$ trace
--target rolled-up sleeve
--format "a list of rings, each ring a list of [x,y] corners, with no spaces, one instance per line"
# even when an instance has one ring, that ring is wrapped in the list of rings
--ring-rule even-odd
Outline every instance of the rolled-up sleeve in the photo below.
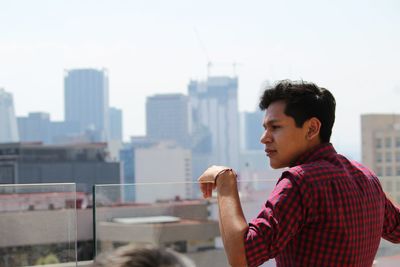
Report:
[[[385,215],[383,228],[382,237],[387,240],[394,243],[400,243],[400,211],[399,207],[396,207],[390,200],[386,198],[385,201]]]
[[[245,235],[245,247],[248,266],[253,267],[258,266],[277,255],[300,229],[303,221],[303,209],[302,198],[300,194],[298,186],[288,178],[281,178],[274,189],[258,216],[249,223],[249,228]]]

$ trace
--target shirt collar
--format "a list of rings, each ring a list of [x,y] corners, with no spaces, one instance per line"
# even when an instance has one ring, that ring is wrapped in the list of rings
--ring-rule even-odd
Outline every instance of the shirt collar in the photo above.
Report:
[[[330,143],[323,143],[318,145],[312,149],[308,151],[303,154],[289,166],[291,167],[315,161],[317,160],[328,156],[337,153],[332,144]]]

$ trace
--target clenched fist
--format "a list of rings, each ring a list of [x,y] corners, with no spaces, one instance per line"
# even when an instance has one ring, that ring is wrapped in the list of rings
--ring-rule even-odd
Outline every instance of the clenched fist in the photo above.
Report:
[[[200,188],[203,194],[203,198],[208,198],[212,196],[212,191],[216,188],[217,182],[218,177],[224,173],[229,171],[232,172],[234,171],[230,168],[225,166],[218,166],[214,165],[210,167],[198,178],[198,180],[200,184]]]

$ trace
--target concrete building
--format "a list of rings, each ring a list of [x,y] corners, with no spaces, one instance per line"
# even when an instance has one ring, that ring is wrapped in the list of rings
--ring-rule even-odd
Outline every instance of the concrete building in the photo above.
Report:
[[[0,143],[13,142],[18,142],[19,138],[17,123],[15,115],[15,112],[12,94],[8,93],[2,88],[0,88]]]
[[[0,145],[0,184],[18,184],[41,183],[77,183],[77,191],[91,193],[93,184],[100,184],[121,183],[120,162],[109,162],[105,143],[81,144],[60,146],[54,145],[44,145],[40,143],[5,143]]]
[[[188,97],[182,94],[160,94],[154,96],[148,97],[146,103],[146,134],[149,139],[157,141],[173,141],[182,146],[183,147],[189,147],[189,138],[191,130],[189,119],[190,113]]]
[[[33,112],[29,113],[27,117],[17,117],[18,127],[21,142],[42,142],[47,144],[51,144],[51,131],[50,114],[45,112]]]
[[[238,103],[237,99],[238,83],[237,77],[233,78],[227,77],[210,77],[205,81],[190,81],[188,88],[192,117],[193,132],[195,136],[199,132],[204,132],[209,131],[211,135],[211,147],[212,149],[209,162],[214,164],[231,166],[236,169],[239,165],[239,126]]]
[[[134,152],[134,171],[135,183],[169,183],[173,182],[182,183],[179,185],[170,185],[172,186],[160,185],[159,187],[153,186],[154,190],[150,194],[146,186],[136,186],[136,201],[141,202],[152,202],[164,200],[174,196],[178,199],[189,199],[193,198],[193,185],[189,182],[192,182],[192,166],[191,151],[180,147],[175,144],[161,143],[154,146],[146,148],[136,148]]]
[[[55,121],[51,121],[50,124],[50,140],[51,138],[50,144],[64,144],[77,143],[81,143],[90,142],[89,138],[85,137],[83,133],[81,132],[80,127],[78,122]]]
[[[384,190],[398,203],[400,203],[400,114],[366,114],[361,116],[362,138],[362,162],[373,170],[380,179]]]
[[[43,112],[33,112],[24,117],[17,117],[18,127],[21,142],[41,142],[45,144],[63,144],[96,142],[95,138],[91,137],[90,132],[82,132],[78,122],[51,121],[49,113]]]
[[[122,171],[122,184],[132,184],[136,182],[135,175],[135,150],[140,148],[144,149],[149,148],[155,146],[158,142],[150,140],[144,136],[135,136],[131,137],[131,141],[128,143],[123,144],[123,145],[119,152],[119,158],[121,163]],[[125,186],[123,192],[124,194],[123,199],[127,201],[135,201],[135,188],[131,186]]]
[[[109,137],[109,88],[108,75],[105,69],[100,70],[94,69],[72,69],[65,72],[64,82],[65,104],[65,122],[78,122],[81,132],[92,131],[96,141],[106,141]]]

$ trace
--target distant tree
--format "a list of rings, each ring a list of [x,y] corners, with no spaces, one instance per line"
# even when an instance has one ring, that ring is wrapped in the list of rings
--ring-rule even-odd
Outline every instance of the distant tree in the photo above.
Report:
[[[51,253],[46,256],[43,256],[39,258],[36,262],[36,265],[40,265],[55,264],[60,263],[59,259],[58,258],[55,254]]]

